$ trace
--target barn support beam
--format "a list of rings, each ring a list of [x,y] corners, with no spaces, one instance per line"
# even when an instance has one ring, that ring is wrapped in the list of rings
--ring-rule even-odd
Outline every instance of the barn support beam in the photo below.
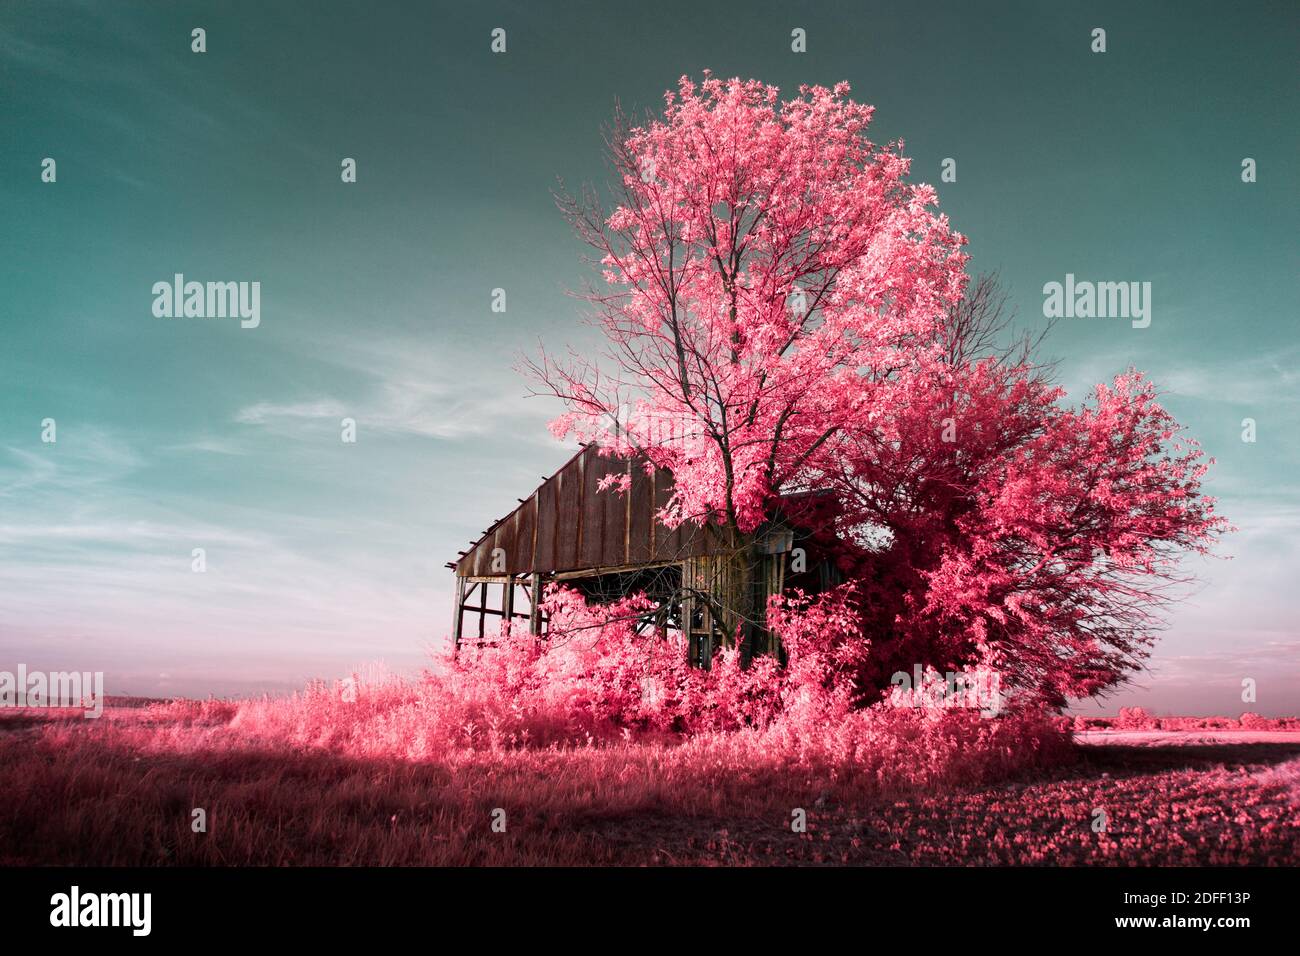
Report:
[[[480,578],[458,577],[454,595],[453,618],[453,656],[458,656],[460,649],[466,644],[465,625],[466,614],[478,614],[478,648],[487,647],[486,630],[488,617],[499,617],[503,622],[528,621],[530,634],[540,635],[543,619],[535,599],[528,613],[517,608],[516,588],[523,588],[527,596],[530,589],[523,576],[507,575],[506,577]],[[498,584],[501,588],[500,607],[490,606],[490,595],[494,589],[489,586]],[[533,595],[540,594],[539,575],[531,575]],[[477,604],[471,600],[477,591]]]
[[[466,601],[476,586],[465,578],[457,577],[457,583],[453,609],[453,658],[458,657],[460,649],[463,643],[463,634],[464,614]]]
[[[453,642],[453,659],[458,658],[462,635],[462,623],[465,581],[457,575],[455,592],[453,598],[452,628]]]
[[[481,654],[485,638],[486,617],[488,594],[487,585],[484,584],[480,586],[481,593],[480,604],[477,609],[479,613],[478,628],[478,643],[479,653]]]
[[[531,575],[530,595],[529,632],[535,639],[540,639],[542,620],[540,605],[542,598],[541,574],[535,573]]]

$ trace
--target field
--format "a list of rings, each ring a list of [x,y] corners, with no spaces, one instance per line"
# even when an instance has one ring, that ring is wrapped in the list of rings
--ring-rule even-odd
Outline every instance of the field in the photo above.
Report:
[[[358,754],[354,748],[267,736],[264,727],[238,718],[239,708],[215,704],[110,709],[97,721],[58,711],[0,710],[0,864],[78,865],[707,865],[826,864],[890,865],[1275,865],[1300,863],[1300,733],[1280,730],[1084,730],[1045,759],[982,769],[958,762],[919,775],[913,767],[870,774],[833,761],[797,760],[733,733],[694,741],[604,740],[533,747],[459,747],[421,758]],[[195,832],[199,809],[207,832]]]

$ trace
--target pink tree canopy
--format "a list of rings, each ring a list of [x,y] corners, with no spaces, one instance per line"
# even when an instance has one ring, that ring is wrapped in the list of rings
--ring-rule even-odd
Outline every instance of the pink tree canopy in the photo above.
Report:
[[[723,81],[707,75],[699,86],[683,76],[662,117],[637,128],[616,130],[609,143],[618,189],[617,206],[605,214],[590,191],[580,200],[560,200],[581,236],[596,250],[605,285],[588,294],[609,347],[603,362],[574,355],[562,363],[544,355],[531,369],[571,409],[552,426],[556,434],[600,441],[616,453],[638,448],[679,477],[668,519],[716,520],[746,532],[762,521],[770,497],[795,484],[837,431],[861,422],[890,403],[900,377],[923,360],[936,320],[964,287],[964,241],[934,209],[935,190],[903,181],[910,165],[895,144],[880,147],[865,136],[873,109],[848,100],[848,86],[804,87],[797,98],[781,102],[776,88],[753,81]]]
[[[870,653],[852,653],[860,686],[884,686],[892,669],[995,667],[1010,686],[1052,703],[1110,688],[1140,666],[1187,551],[1206,553],[1226,524],[1199,488],[1207,464],[1159,402],[1153,385],[1132,369],[1097,390],[1084,409],[1069,409],[1027,340],[999,345],[1007,326],[995,285],[986,278],[967,289],[965,241],[937,211],[934,189],[905,181],[909,167],[898,143],[879,146],[866,137],[873,109],[848,99],[848,85],[802,87],[793,100],[757,81],[720,80],[707,74],[699,85],[684,76],[661,116],[633,128],[620,121],[608,139],[618,199],[606,212],[592,190],[559,201],[581,237],[595,249],[602,280],[585,294],[607,348],[601,356],[538,357],[526,369],[569,409],[552,426],[556,435],[597,441],[611,454],[638,452],[675,475],[675,494],[660,516],[667,522],[715,522],[743,534],[769,517],[773,497],[798,488],[832,489],[839,503],[835,531],[853,546],[843,557],[863,626],[844,638],[869,643]]]

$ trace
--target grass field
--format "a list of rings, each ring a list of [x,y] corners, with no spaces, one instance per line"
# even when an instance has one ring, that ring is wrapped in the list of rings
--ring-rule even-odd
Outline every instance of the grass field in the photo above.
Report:
[[[241,728],[227,711],[198,720],[158,708],[110,708],[103,720],[85,720],[64,711],[0,711],[0,863],[51,865],[255,865],[730,864],[1293,865],[1300,862],[1300,733],[1273,731],[1087,731],[1050,761],[965,784],[959,775],[924,780],[913,773],[863,778],[842,766],[770,758],[737,736],[682,742],[594,741],[588,745],[453,750],[431,758],[361,757],[329,748],[279,742]],[[204,810],[207,832],[195,832],[195,809]]]

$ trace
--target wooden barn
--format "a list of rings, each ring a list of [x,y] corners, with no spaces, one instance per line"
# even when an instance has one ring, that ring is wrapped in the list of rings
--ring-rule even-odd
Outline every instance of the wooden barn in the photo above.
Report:
[[[644,591],[656,604],[636,626],[647,635],[677,631],[687,635],[691,664],[707,668],[715,651],[743,633],[746,653],[782,653],[778,643],[763,624],[767,596],[793,586],[814,594],[837,582],[833,539],[820,529],[818,496],[806,494],[783,497],[766,523],[751,535],[734,535],[717,526],[686,523],[672,530],[655,519],[674,488],[671,473],[659,468],[648,473],[643,459],[603,456],[596,445],[587,445],[447,566],[456,572],[453,629],[455,648],[491,645],[488,619],[508,619],[544,640],[548,625],[537,604],[548,583],[561,582],[580,591],[589,602],[602,602]],[[602,480],[611,475],[629,477],[628,490],[597,490]]]

